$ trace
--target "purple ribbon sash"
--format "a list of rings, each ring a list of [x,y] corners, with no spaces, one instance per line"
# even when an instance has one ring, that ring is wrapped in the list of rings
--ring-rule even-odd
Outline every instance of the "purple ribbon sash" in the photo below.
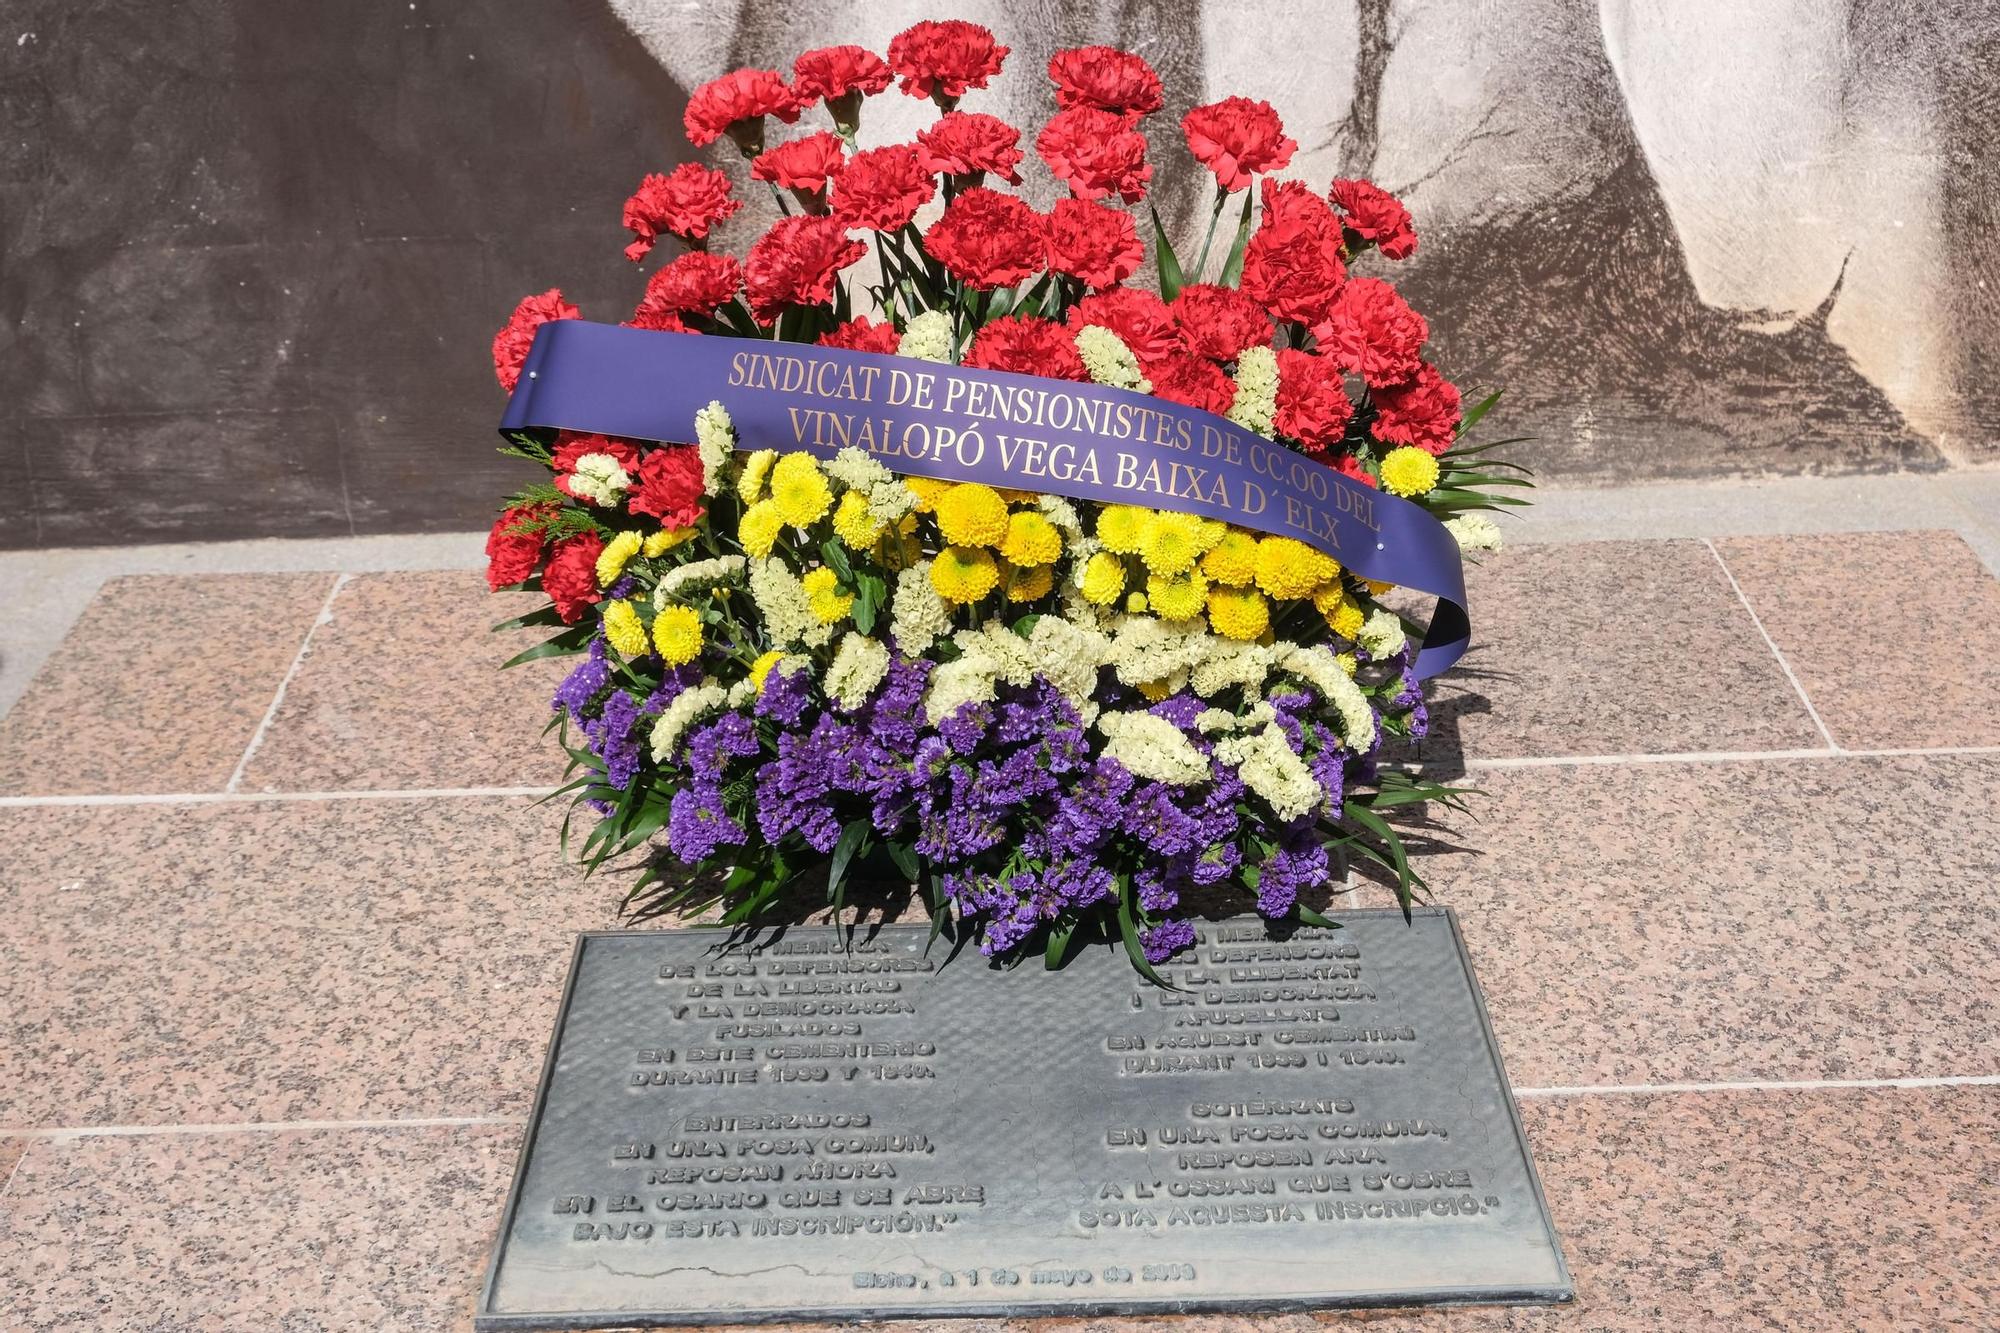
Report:
[[[725,405],[743,449],[803,450],[825,459],[852,444],[897,473],[1197,514],[1308,543],[1363,578],[1404,586],[1439,598],[1413,669],[1421,679],[1445,671],[1464,653],[1470,633],[1457,541],[1422,507],[1346,477],[1334,469],[1205,411],[1124,389],[802,344],[641,330],[572,319],[541,325],[501,422],[501,431],[548,428],[666,442],[690,441],[695,414],[714,400]]]

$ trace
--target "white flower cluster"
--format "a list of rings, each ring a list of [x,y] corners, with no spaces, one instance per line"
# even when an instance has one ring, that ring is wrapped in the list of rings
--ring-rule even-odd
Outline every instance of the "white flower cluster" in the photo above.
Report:
[[[1325,800],[1325,794],[1303,760],[1292,749],[1281,728],[1269,723],[1251,734],[1228,736],[1216,743],[1216,756],[1235,767],[1244,784],[1266,801],[1281,820],[1291,821],[1309,812]]]
[[[950,630],[950,611],[929,579],[930,561],[920,561],[899,573],[890,606],[891,631],[898,649],[904,656],[916,657],[925,655],[934,643]]]
[[[1406,637],[1400,619],[1394,612],[1378,606],[1370,610],[1354,641],[1376,658],[1391,656],[1405,647]]]
[[[1087,325],[1076,332],[1074,341],[1086,371],[1096,384],[1150,393],[1152,384],[1142,373],[1136,357],[1124,341],[1112,330],[1097,325]]]
[[[741,555],[726,555],[674,567],[662,576],[654,591],[653,598],[656,609],[663,609],[671,598],[690,596],[737,580],[743,575],[748,563]]]
[[[701,685],[684,691],[675,697],[654,725],[650,737],[652,757],[659,762],[665,762],[673,756],[687,730],[701,718],[724,707],[728,701],[727,692],[711,681],[704,681]]]
[[[704,494],[711,496],[719,494],[725,483],[725,473],[728,460],[735,447],[733,424],[725,407],[720,401],[713,401],[696,413],[695,430],[699,457],[702,465]]]
[[[1277,666],[1307,683],[1332,704],[1340,718],[1342,739],[1346,747],[1358,754],[1372,746],[1375,735],[1374,715],[1362,690],[1341,666],[1332,652],[1323,646],[1306,647],[1294,644],[1275,645]]]
[[[826,471],[832,479],[848,490],[860,493],[868,507],[871,518],[885,526],[894,526],[915,508],[917,497],[903,482],[861,448],[849,446],[839,450],[834,459],[826,464]]]
[[[951,316],[943,311],[925,311],[910,319],[899,342],[898,355],[905,357],[935,362],[947,362],[951,361],[954,328]]]
[[[1443,525],[1452,535],[1462,550],[1500,550],[1502,546],[1502,533],[1492,519],[1485,514],[1467,513],[1446,519]]]
[[[1103,753],[1123,765],[1137,777],[1184,787],[1211,777],[1211,763],[1171,721],[1148,712],[1106,712],[1096,720],[1097,729],[1108,739]]]
[[[781,560],[768,558],[751,563],[749,579],[749,589],[765,627],[770,642],[781,647],[799,644],[814,648],[822,647],[832,639],[833,627],[820,622],[813,613],[810,598],[802,582]]]
[[[851,713],[860,708],[887,674],[891,661],[890,649],[878,640],[861,634],[856,630],[843,635],[823,680],[824,691],[844,710]]]
[[[632,478],[612,455],[601,453],[586,453],[576,461],[568,484],[572,492],[596,505],[610,507],[617,505],[632,483]]]
[[[1279,377],[1276,353],[1269,347],[1251,345],[1239,354],[1234,397],[1227,415],[1230,421],[1266,438],[1272,436]]]

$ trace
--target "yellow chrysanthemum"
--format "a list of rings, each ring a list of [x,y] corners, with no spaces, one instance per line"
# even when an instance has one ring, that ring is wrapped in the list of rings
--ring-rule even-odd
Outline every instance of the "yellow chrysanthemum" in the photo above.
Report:
[[[653,624],[653,642],[667,668],[676,667],[693,660],[701,650],[703,639],[700,619],[692,609],[684,606],[669,606],[660,611]]]
[[[643,543],[643,535],[636,531],[626,531],[616,534],[603,548],[596,562],[596,576],[600,587],[608,587],[618,579],[631,559],[640,553]]]
[[[1145,613],[1149,608],[1149,600],[1143,592],[1135,591],[1128,594],[1125,600],[1125,609],[1127,614],[1136,615]]]
[[[951,545],[988,547],[999,545],[1007,536],[1009,517],[1006,503],[993,488],[977,483],[955,485],[935,501],[935,516],[945,541]]]
[[[772,499],[787,524],[804,529],[824,517],[832,505],[832,492],[815,459],[804,452],[793,452],[779,459],[772,471],[770,482]]]
[[[921,477],[905,477],[903,483],[916,498],[916,513],[929,513],[933,511],[938,500],[953,487],[954,483]]]
[[[1203,520],[1194,515],[1175,512],[1153,514],[1144,528],[1139,553],[1152,573],[1159,575],[1179,575],[1191,570],[1202,553]]]
[[[1109,552],[1096,552],[1086,563],[1080,585],[1082,595],[1086,601],[1099,606],[1108,606],[1115,602],[1124,591],[1126,572],[1123,562]]]
[[[1198,573],[1190,572],[1179,576],[1171,577],[1155,574],[1148,580],[1147,593],[1154,612],[1165,620],[1187,620],[1202,613],[1208,589],[1207,581]]]
[[[1258,541],[1256,584],[1267,594],[1280,599],[1302,598],[1310,595],[1321,584],[1339,574],[1340,566],[1333,558],[1295,539],[1284,537],[1267,536]]]
[[[934,589],[949,604],[968,604],[977,601],[993,590],[999,579],[998,565],[990,552],[977,547],[949,546],[931,562],[929,576]]]
[[[1151,512],[1137,507],[1121,505],[1110,505],[1102,508],[1098,514],[1095,534],[1098,540],[1107,550],[1121,554],[1139,554],[1143,546],[1149,522],[1153,516]]]
[[[603,626],[607,643],[622,656],[628,659],[641,657],[649,651],[650,641],[647,630],[632,601],[621,599],[607,603],[602,612]]]
[[[784,526],[784,519],[775,502],[765,498],[754,503],[743,514],[738,526],[738,539],[746,554],[759,559],[768,557]]]
[[[834,513],[832,524],[835,534],[850,548],[860,552],[870,549],[880,537],[885,525],[873,516],[863,494],[858,491],[849,491],[842,495]]]
[[[1000,554],[1014,565],[1026,567],[1051,565],[1061,556],[1063,547],[1060,534],[1044,515],[1031,509],[1009,514],[1004,538],[1000,544]]]
[[[1238,530],[1226,530],[1211,550],[1201,560],[1201,570],[1211,581],[1234,587],[1245,587],[1254,583],[1256,575],[1258,542],[1256,537]]]
[[[1439,475],[1439,467],[1435,457],[1423,449],[1405,445],[1390,451],[1382,460],[1379,470],[1382,486],[1395,495],[1409,497],[1428,492],[1436,485]]]
[[[1313,593],[1313,602],[1333,632],[1343,638],[1352,639],[1366,620],[1365,610],[1343,587],[1338,580],[1331,580]]]
[[[1138,688],[1143,696],[1150,702],[1157,703],[1166,699],[1172,692],[1168,679],[1161,679],[1142,683]]]
[[[1388,582],[1364,579],[1362,582],[1370,594],[1376,597],[1380,597],[1392,590],[1395,585]]]
[[[772,669],[785,655],[782,650],[774,649],[763,653],[756,658],[749,670],[748,677],[753,685],[760,693]]]
[[[1006,600],[1017,603],[1033,601],[1047,595],[1053,586],[1054,573],[1052,564],[1042,564],[1024,568],[1010,563],[1007,568],[1004,592]]]
[[[1358,660],[1353,652],[1337,653],[1335,659],[1336,665],[1350,678],[1356,675],[1358,668]]]
[[[693,539],[698,533],[698,527],[692,525],[682,528],[661,530],[646,537],[642,549],[642,554],[649,558],[655,558]]]
[[[762,498],[765,483],[777,458],[776,450],[764,449],[751,452],[745,456],[744,464],[737,486],[739,496],[745,504],[753,504]]]
[[[1207,598],[1208,617],[1211,627],[1220,635],[1239,642],[1254,642],[1269,628],[1269,606],[1264,596],[1253,588],[1239,588],[1220,586],[1210,588]]]
[[[835,624],[848,616],[855,600],[854,595],[843,591],[839,585],[838,577],[832,569],[821,567],[807,572],[800,581],[807,594],[812,614],[819,623],[825,625]]]

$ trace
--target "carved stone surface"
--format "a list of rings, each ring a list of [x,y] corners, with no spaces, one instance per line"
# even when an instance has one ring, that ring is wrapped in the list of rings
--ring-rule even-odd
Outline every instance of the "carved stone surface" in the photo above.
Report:
[[[575,1328],[807,1318],[1281,1310],[1355,1305],[1568,1300],[1571,1286],[1453,916],[1430,911],[1345,913],[1341,927],[1269,942],[1259,921],[1201,923],[1199,946],[1163,972],[1180,990],[1148,986],[1114,950],[1088,950],[1061,973],[995,971],[970,951],[955,958],[921,926],[890,927],[848,943],[832,928],[792,929],[754,951],[722,952],[716,932],[666,931],[583,936],[477,1319],[480,1329]]]

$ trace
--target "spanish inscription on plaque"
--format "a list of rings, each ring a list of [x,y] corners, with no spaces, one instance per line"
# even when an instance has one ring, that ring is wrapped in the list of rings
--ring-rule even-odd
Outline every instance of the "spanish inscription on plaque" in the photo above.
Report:
[[[665,931],[584,935],[477,1318],[480,1329],[577,1328],[809,1318],[1303,1309],[1349,1305],[1568,1300],[1571,1286],[1453,917],[1429,911],[1345,913],[1339,929],[1306,929],[1274,942],[1259,921],[1200,923],[1198,946],[1161,971],[1177,990],[1148,985],[1112,950],[1087,951],[1059,973],[1000,972],[909,925],[850,939],[830,928],[794,929],[754,950],[722,951],[717,932]]]

